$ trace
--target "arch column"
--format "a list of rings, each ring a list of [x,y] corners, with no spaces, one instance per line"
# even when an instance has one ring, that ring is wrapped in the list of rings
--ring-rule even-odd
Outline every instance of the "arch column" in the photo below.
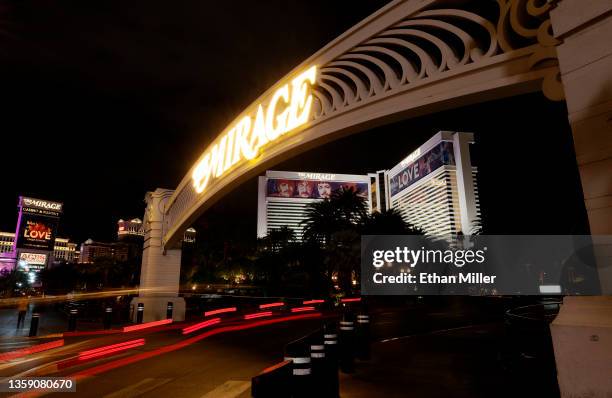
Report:
[[[152,192],[148,192],[145,197],[146,207],[144,219],[144,227],[145,231],[139,291],[139,296],[132,300],[135,322],[137,315],[138,304],[144,305],[143,322],[147,322],[166,319],[168,302],[173,304],[173,321],[182,321],[185,317],[185,302],[183,298],[178,296],[179,289],[181,258],[181,249],[164,249],[162,242],[165,223],[164,219],[166,202],[175,191],[159,188]]]
[[[592,235],[612,235],[612,40],[612,4],[608,1],[580,0],[561,0],[550,14],[555,38],[562,41],[557,47],[558,58],[581,180],[582,187]],[[612,295],[612,248],[609,244],[600,246],[595,254],[603,297],[566,297],[558,315],[551,327],[561,397],[609,397],[612,391]]]

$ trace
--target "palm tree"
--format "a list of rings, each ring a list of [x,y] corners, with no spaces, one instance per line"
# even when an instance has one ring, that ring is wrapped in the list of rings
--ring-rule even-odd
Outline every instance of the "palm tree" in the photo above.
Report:
[[[302,223],[304,226],[304,230],[303,237],[306,241],[329,242],[332,234],[340,228],[340,220],[338,208],[330,200],[326,199],[319,202],[313,202],[307,206],[305,219]]]
[[[424,235],[424,231],[420,228],[410,224],[405,221],[397,209],[390,209],[380,212],[375,212],[367,216],[362,219],[362,235]]]
[[[350,188],[348,189],[340,189],[335,191],[332,195],[330,199],[338,209],[340,216],[345,224],[346,225],[354,225],[360,222],[368,213],[366,202],[364,197],[360,196],[360,192]]]
[[[352,275],[357,272],[360,261],[360,228],[362,221],[367,215],[367,208],[365,200],[358,191],[351,188],[334,191],[329,199],[313,203],[308,206],[306,213],[306,218],[304,222],[304,240],[310,244],[317,244],[324,253],[324,274],[329,279],[334,271],[338,272],[338,282],[344,291],[350,291],[352,287]]]
[[[260,239],[260,243],[266,248],[272,251],[277,252],[288,247],[291,243],[295,241],[295,235],[294,231],[286,226],[283,226],[277,229],[272,229],[268,235]]]
[[[307,207],[305,220],[303,221],[304,229],[304,239],[319,241],[326,245],[330,245],[334,234],[340,231],[355,229],[360,222],[367,214],[367,209],[365,200],[358,192],[351,188],[347,189],[340,189],[333,192],[330,198],[319,202],[312,203]]]

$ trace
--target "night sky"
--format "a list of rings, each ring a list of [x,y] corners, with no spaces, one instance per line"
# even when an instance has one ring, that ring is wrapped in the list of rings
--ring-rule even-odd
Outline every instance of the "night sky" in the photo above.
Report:
[[[159,187],[174,188],[212,139],[255,98],[308,56],[386,3],[372,0],[298,1],[122,1],[0,0],[0,153],[3,177],[0,198],[0,231],[15,231],[17,196],[22,194],[66,203],[59,233],[79,242],[88,238],[112,240],[118,218],[143,217],[145,192]],[[364,173],[391,167],[440,129],[475,132],[477,143],[473,148],[473,163],[478,166],[482,212],[490,233],[585,233],[587,227],[565,104],[550,102],[537,93],[405,121],[340,140],[280,164],[274,169]],[[228,228],[255,237],[256,183],[252,179],[208,212],[226,216]]]

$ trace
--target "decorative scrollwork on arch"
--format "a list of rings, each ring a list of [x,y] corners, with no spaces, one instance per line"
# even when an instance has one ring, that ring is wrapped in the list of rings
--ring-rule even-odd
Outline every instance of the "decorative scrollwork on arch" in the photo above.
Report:
[[[542,83],[542,91],[551,100],[564,100],[556,52],[556,47],[560,42],[552,36],[549,13],[555,2],[544,0],[496,0],[497,14],[480,12],[475,2],[459,9],[435,6],[415,12],[373,36],[322,66],[314,95],[314,105],[313,120],[325,117],[365,101],[442,78],[448,73],[468,68],[480,62],[485,63],[491,58],[520,50],[531,49],[528,64],[530,70],[536,70],[542,67],[548,68]]]

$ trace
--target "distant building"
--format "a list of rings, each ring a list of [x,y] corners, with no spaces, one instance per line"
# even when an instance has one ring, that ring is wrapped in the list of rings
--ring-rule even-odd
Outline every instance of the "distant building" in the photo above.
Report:
[[[133,260],[139,262],[142,255],[144,240],[144,225],[141,219],[136,218],[126,221],[120,218],[117,224],[117,241],[127,246],[128,250],[128,254],[127,256],[129,260]]]
[[[194,243],[196,240],[196,231],[193,227],[189,228],[185,231],[183,241],[185,243]]]
[[[14,249],[15,233],[7,232],[0,232],[0,253],[12,252]]]
[[[477,184],[477,169],[472,166],[468,146],[474,142],[473,134],[441,130],[390,170],[385,172],[386,185],[384,195],[380,196],[379,206],[383,205],[398,210],[406,222],[422,228],[427,235],[444,237],[461,233],[467,235],[473,233],[480,219],[480,211]]]
[[[292,230],[296,239],[301,240],[303,236],[304,222],[307,216],[308,205],[314,202],[318,202],[330,197],[333,191],[343,188],[352,188],[366,201],[368,208],[370,201],[370,178],[365,175],[350,175],[331,173],[292,172],[280,171],[267,171],[265,176],[259,176],[257,238],[262,238],[269,234],[272,230],[286,227]]]
[[[78,261],[78,257],[77,244],[69,240],[71,239],[57,237],[54,241],[54,245],[52,255],[52,261],[59,262],[67,262],[69,263]],[[8,253],[14,250],[15,233],[7,232],[0,232],[0,253]]]
[[[124,262],[130,260],[130,246],[119,242],[113,242],[113,243],[93,241],[92,239],[89,239],[81,244],[80,251],[79,263],[88,264],[94,263],[97,260],[104,258],[110,259],[117,262]]]
[[[125,240],[129,238],[136,238],[142,239],[144,236],[144,231],[142,219],[135,218],[128,221],[121,219],[117,222],[118,226],[117,234],[118,240]]]
[[[53,255],[53,262],[60,262],[73,263],[78,262],[79,259],[77,255],[77,244],[65,238],[59,238],[58,236],[55,240]]]
[[[301,239],[303,234],[303,224],[309,204],[325,199],[336,189],[350,187],[355,189],[366,198],[370,212],[381,212],[391,209],[396,209],[406,222],[422,229],[428,236],[447,237],[461,233],[465,235],[474,233],[480,223],[480,212],[477,183],[477,168],[472,166],[468,147],[475,141],[472,133],[440,131],[389,170],[381,170],[366,176],[323,173],[269,171],[259,178],[257,235],[261,239],[273,230],[286,227],[292,230],[297,239]]]

